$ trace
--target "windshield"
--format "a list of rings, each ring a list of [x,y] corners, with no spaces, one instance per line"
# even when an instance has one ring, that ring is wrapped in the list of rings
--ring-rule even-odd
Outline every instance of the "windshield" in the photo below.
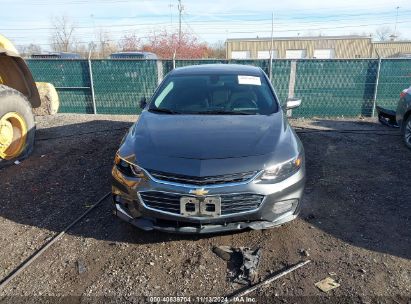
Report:
[[[167,78],[153,98],[148,111],[172,114],[210,114],[255,115],[257,114],[268,115],[278,111],[278,105],[274,95],[265,77],[261,76],[237,75],[175,75]]]

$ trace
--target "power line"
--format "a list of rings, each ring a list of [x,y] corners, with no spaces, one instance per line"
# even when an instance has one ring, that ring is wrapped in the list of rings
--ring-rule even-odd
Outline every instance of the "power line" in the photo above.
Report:
[[[186,20],[183,15],[182,17],[183,21],[186,25],[189,30],[190,30],[193,35],[198,37],[201,41],[202,39],[201,35],[199,35],[191,26]]]
[[[331,30],[349,28],[363,27],[370,26],[392,24],[390,23],[379,23],[377,24],[369,24],[355,25],[347,26],[320,28],[304,28],[294,29],[280,30],[276,30],[276,33],[295,32],[299,32],[304,30],[306,31],[327,30]],[[269,33],[270,31],[232,31],[228,34],[250,34]],[[195,34],[206,35],[226,34],[226,32],[219,31],[209,32],[198,32]],[[41,46],[48,46],[52,45],[52,43],[35,43]],[[409,21],[397,22],[400,24],[411,23],[411,20],[407,20]],[[139,38],[143,39],[150,38],[150,36],[140,36]],[[88,43],[91,41],[77,41],[81,44],[84,43]],[[106,42],[117,42],[118,40],[111,39]],[[15,44],[18,46],[23,46],[23,44]]]
[[[93,1],[85,0],[73,0],[69,1],[62,1],[60,2],[56,1],[51,4],[55,5],[70,5],[87,4],[91,4],[94,2]],[[102,0],[94,1],[95,4],[103,4],[124,3],[128,3],[133,4],[137,1],[135,0],[112,0],[106,1]],[[37,3],[35,2],[31,2],[31,4],[37,6],[50,5],[50,1],[38,1]],[[22,5],[27,6],[26,0],[25,2],[24,0],[22,4],[17,1],[11,1],[8,3],[16,5]],[[144,0],[140,0],[139,2],[144,2]]]
[[[363,27],[372,26],[378,26],[383,25],[392,24],[391,22],[389,23],[381,23],[365,24],[355,25],[339,26],[331,27],[311,28],[300,28],[296,29],[278,30],[275,32],[290,32],[307,31],[328,30],[340,29],[349,28]],[[256,33],[256,31],[241,31],[237,32],[231,32],[229,33],[236,34]],[[406,20],[408,21],[398,22],[400,24],[411,23],[411,20]],[[260,33],[268,33],[271,31],[257,31]]]
[[[141,3],[145,0],[94,0],[74,0],[60,1],[56,0],[51,4],[56,5],[76,5],[80,4],[89,5],[95,4],[102,5],[109,5],[119,3],[132,4]],[[308,8],[297,10],[299,9],[293,9],[293,13],[295,14],[299,12],[306,12],[315,11],[315,12],[343,10],[346,9],[350,11],[354,9],[357,11],[361,10],[370,11],[370,8],[365,6],[361,7],[354,7],[352,5],[348,6],[340,6],[333,8],[318,8],[306,9]],[[8,0],[3,0],[4,4],[23,5],[28,8],[27,0],[14,0],[6,1]],[[50,6],[50,1],[46,0],[42,1],[30,1],[31,6],[44,5]],[[383,5],[377,6],[374,5],[371,9],[380,8],[387,9],[387,5]],[[251,12],[249,10],[245,10],[247,14]],[[257,11],[256,14],[260,14]]]
[[[230,26],[232,30],[231,30],[226,27],[222,28],[216,24],[214,26],[210,24],[212,22],[196,21],[190,21],[190,23],[197,23],[197,27],[207,29],[206,33],[199,31],[195,32],[188,23],[186,19],[184,18],[185,23],[191,28],[192,32],[197,35],[202,34],[209,36],[210,35],[226,35],[227,33],[232,34],[255,34],[268,33],[270,32],[258,29],[251,29],[251,27],[255,26],[264,27],[269,25],[260,22],[270,21],[266,19],[256,19],[252,21],[245,21],[244,19],[240,25],[235,23]],[[281,33],[307,31],[326,30],[333,30],[351,28],[374,26],[387,25],[393,24],[390,22],[383,22],[379,23],[373,23],[354,25],[346,25],[330,27],[319,27],[289,28],[281,30],[281,28],[275,32]],[[133,23],[135,24],[119,24],[107,25],[104,27],[117,28],[130,27],[126,30],[117,30],[120,35],[134,30],[132,28],[136,27],[140,30],[148,31],[151,28],[144,28],[143,25],[152,26],[151,30],[155,31],[160,25],[169,23],[147,23],[139,24]],[[45,30],[50,30],[54,28],[31,28],[23,29],[10,29],[8,30],[35,31],[40,29]],[[34,37],[22,35],[24,36],[19,36],[9,37],[12,39],[31,39]],[[237,26],[243,28],[246,23],[249,30],[240,31],[234,30]],[[78,26],[74,29],[94,29],[94,26]],[[403,24],[411,22],[408,18],[404,21],[399,22],[396,19],[396,24]],[[312,25],[317,23],[315,22],[299,22],[299,25],[308,24]],[[280,28],[288,25],[284,25],[281,23],[276,23],[276,27]],[[83,33],[81,37],[86,38],[91,37]],[[337,21],[343,21],[346,19],[340,19]],[[181,30],[181,24],[179,27],[179,33]],[[148,36],[143,36],[142,38],[148,38]],[[41,45],[52,45],[44,43]],[[37,33],[36,38],[40,37]],[[331,20],[327,20],[328,23]],[[111,35],[114,32],[110,32]],[[4,31],[8,29],[3,29]],[[217,23],[218,21],[213,22]]]

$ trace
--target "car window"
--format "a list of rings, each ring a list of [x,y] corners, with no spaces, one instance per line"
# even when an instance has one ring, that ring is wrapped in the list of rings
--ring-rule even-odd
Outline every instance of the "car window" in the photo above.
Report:
[[[155,101],[155,106],[158,107],[160,106],[163,101],[168,95],[173,88],[174,86],[174,82],[170,81],[167,85],[158,96]]]
[[[277,103],[269,85],[265,78],[260,76],[240,75],[192,75],[182,76],[179,75],[175,76],[169,76],[162,85],[157,93],[153,98],[154,102],[150,105],[150,109],[164,109],[179,113],[212,114],[262,114],[267,115],[275,112],[279,109]]]

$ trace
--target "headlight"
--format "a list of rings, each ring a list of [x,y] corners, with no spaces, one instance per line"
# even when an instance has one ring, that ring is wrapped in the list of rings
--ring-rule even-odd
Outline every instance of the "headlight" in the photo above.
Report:
[[[120,157],[117,152],[114,160],[115,164],[119,171],[128,176],[140,178],[144,178],[144,173],[142,169],[138,166],[129,162],[126,160]]]
[[[300,153],[300,155],[294,158],[289,161],[279,164],[276,165],[265,170],[260,177],[261,180],[266,180],[274,182],[279,182],[286,179],[294,174],[301,168],[303,161],[303,157]]]

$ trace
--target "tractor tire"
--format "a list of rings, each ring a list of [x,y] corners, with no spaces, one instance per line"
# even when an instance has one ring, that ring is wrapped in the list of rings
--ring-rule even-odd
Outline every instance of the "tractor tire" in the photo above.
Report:
[[[50,83],[40,82],[36,82],[36,86],[38,90],[40,96],[41,102],[41,106],[37,108],[33,109],[33,115],[38,116],[53,115],[57,113],[60,105],[59,101],[59,97],[57,92],[54,86]]]
[[[16,161],[17,160],[21,160],[29,156],[32,151],[34,146],[35,132],[36,127],[31,105],[27,98],[18,91],[9,87],[4,85],[0,85],[0,168]]]

